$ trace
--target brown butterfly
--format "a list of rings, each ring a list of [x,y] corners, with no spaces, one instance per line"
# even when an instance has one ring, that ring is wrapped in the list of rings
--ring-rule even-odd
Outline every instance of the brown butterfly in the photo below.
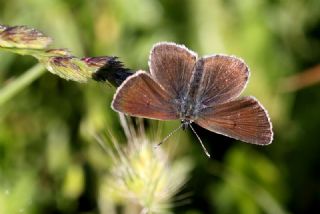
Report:
[[[115,111],[122,112],[129,115],[134,116],[159,120],[173,120],[180,119],[182,123],[179,128],[185,129],[189,126],[194,131],[191,124],[195,123],[206,129],[214,132],[250,143],[262,145],[267,145],[271,143],[273,139],[272,125],[269,118],[268,114],[262,105],[252,96],[237,98],[244,89],[248,81],[249,75],[249,70],[244,61],[233,56],[219,55],[214,55],[198,58],[196,53],[188,49],[184,46],[173,43],[162,42],[157,44],[152,48],[149,60],[150,74],[144,71],[139,71],[125,80],[117,90],[112,103],[112,107]],[[203,145],[200,139],[197,135],[204,150],[208,156],[210,156]]]

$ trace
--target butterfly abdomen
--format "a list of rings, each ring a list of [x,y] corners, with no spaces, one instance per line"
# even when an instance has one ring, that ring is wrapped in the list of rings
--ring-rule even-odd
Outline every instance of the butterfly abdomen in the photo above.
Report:
[[[194,68],[194,70],[191,79],[189,83],[188,92],[186,93],[184,105],[182,108],[184,110],[182,114],[183,118],[183,119],[194,120],[197,116],[197,112],[199,111],[198,106],[198,98],[197,98],[199,87],[201,83],[203,71],[203,67],[204,63],[202,58],[197,61],[197,62]]]

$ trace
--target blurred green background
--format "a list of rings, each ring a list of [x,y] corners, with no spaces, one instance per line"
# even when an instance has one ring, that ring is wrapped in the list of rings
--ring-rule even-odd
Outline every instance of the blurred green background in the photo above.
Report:
[[[189,158],[188,164],[193,167],[188,177],[188,181],[176,195],[186,195],[185,203],[173,205],[171,212],[195,214],[206,213],[242,213],[246,214],[265,213],[313,213],[320,210],[320,145],[319,138],[320,116],[320,84],[297,86],[300,76],[291,81],[288,77],[299,74],[317,65],[320,61],[320,1],[316,0],[108,0],[45,0],[0,0],[0,23],[8,25],[26,25],[40,30],[54,39],[53,48],[67,48],[78,57],[110,55],[119,56],[126,66],[133,69],[148,69],[147,63],[149,52],[153,44],[160,41],[171,41],[184,44],[201,55],[220,53],[236,55],[244,59],[251,69],[250,82],[244,94],[255,96],[268,110],[273,122],[275,137],[273,144],[263,147],[242,143],[210,132],[199,127],[195,128],[211,153],[212,159],[206,157],[195,137],[190,131],[179,133],[162,147],[167,149],[169,144],[175,144],[173,163],[178,158]],[[47,72],[18,94],[0,106],[0,213],[103,213],[99,196],[101,188],[99,184],[112,165],[107,154],[103,153],[91,132],[102,133],[110,129],[123,146],[127,143],[117,115],[110,107],[115,89],[107,84],[92,82],[81,84],[64,80]],[[0,89],[9,84],[37,63],[34,58],[0,51]],[[180,123],[145,121],[146,132],[152,138],[156,126],[160,126],[162,138]],[[132,211],[127,212],[121,208],[125,202],[114,205],[116,213],[141,213]],[[319,69],[307,74],[309,79],[317,79]]]

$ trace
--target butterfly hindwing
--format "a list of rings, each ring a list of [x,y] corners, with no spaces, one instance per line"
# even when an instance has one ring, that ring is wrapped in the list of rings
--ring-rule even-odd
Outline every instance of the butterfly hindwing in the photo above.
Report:
[[[203,61],[203,68],[202,81],[199,87],[199,91],[198,96],[202,105],[208,106],[212,106],[218,104],[231,100],[239,96],[245,87],[247,83],[249,75],[249,70],[246,64],[240,59],[232,56],[220,55],[215,55],[199,59]]]
[[[171,43],[163,42],[155,45],[152,49],[150,55],[149,62],[150,72],[152,76],[174,99],[183,97],[187,91],[188,87],[193,71],[196,61],[197,57],[196,53],[189,50],[184,46]]]

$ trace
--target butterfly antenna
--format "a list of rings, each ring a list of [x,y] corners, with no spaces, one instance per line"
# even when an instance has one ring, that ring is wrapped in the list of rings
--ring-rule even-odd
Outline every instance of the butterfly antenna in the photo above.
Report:
[[[177,128],[175,129],[170,133],[160,142],[154,147],[156,148],[160,146],[160,145],[166,141],[176,132],[180,129],[182,128],[183,124],[182,124]]]
[[[206,155],[210,158],[210,154],[209,153],[205,147],[202,141],[192,126],[191,123],[189,125],[192,130],[198,139]]]

